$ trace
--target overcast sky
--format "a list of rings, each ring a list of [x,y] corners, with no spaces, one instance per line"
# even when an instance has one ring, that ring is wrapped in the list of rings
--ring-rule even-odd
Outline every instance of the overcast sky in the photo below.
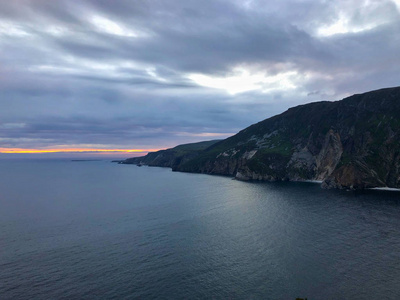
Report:
[[[400,85],[400,0],[283,0],[277,1],[153,0],[0,0],[0,148],[43,149],[79,148],[114,149],[160,149],[183,143],[227,137],[252,124],[282,112],[292,106],[322,100],[338,100],[351,94]]]

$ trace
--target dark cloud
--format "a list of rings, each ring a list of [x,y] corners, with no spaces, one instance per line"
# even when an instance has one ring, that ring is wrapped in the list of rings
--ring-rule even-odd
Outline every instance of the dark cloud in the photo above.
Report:
[[[318,100],[336,100],[351,94],[394,85],[400,82],[398,51],[400,47],[400,4],[393,1],[307,1],[287,0],[274,3],[270,1],[166,1],[162,0],[118,1],[96,0],[78,1],[17,0],[0,2],[0,145],[6,147],[49,147],[59,145],[94,145],[114,147],[154,148],[225,136],[253,123],[281,112],[291,106]]]

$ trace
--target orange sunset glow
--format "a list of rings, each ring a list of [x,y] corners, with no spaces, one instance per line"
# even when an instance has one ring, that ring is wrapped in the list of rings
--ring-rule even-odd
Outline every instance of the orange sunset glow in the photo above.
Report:
[[[79,148],[73,148],[51,149],[34,149],[12,148],[0,148],[0,153],[4,153],[11,154],[9,153],[20,154],[28,154],[51,153],[94,153],[92,152],[99,153],[116,153],[114,152],[123,153],[141,153],[152,152],[157,151],[162,149],[101,149]]]

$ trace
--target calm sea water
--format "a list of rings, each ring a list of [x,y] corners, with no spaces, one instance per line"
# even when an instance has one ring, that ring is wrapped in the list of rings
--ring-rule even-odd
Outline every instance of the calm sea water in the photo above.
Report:
[[[400,299],[400,192],[367,192],[361,193],[322,190],[316,183],[252,183],[236,181],[226,177],[171,172],[169,169],[119,165],[104,161],[82,162],[60,161],[0,161],[0,299],[241,299],[294,299],[299,296],[311,299]]]

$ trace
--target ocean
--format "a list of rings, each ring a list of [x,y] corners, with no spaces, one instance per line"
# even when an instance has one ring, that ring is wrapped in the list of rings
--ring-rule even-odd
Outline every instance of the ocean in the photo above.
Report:
[[[0,165],[0,299],[294,299],[298,297],[313,299],[400,299],[400,192],[384,191],[357,191],[322,190],[318,184],[285,182],[267,183],[237,181],[227,177],[173,172],[169,169],[116,164],[107,161],[29,160],[1,160]]]

